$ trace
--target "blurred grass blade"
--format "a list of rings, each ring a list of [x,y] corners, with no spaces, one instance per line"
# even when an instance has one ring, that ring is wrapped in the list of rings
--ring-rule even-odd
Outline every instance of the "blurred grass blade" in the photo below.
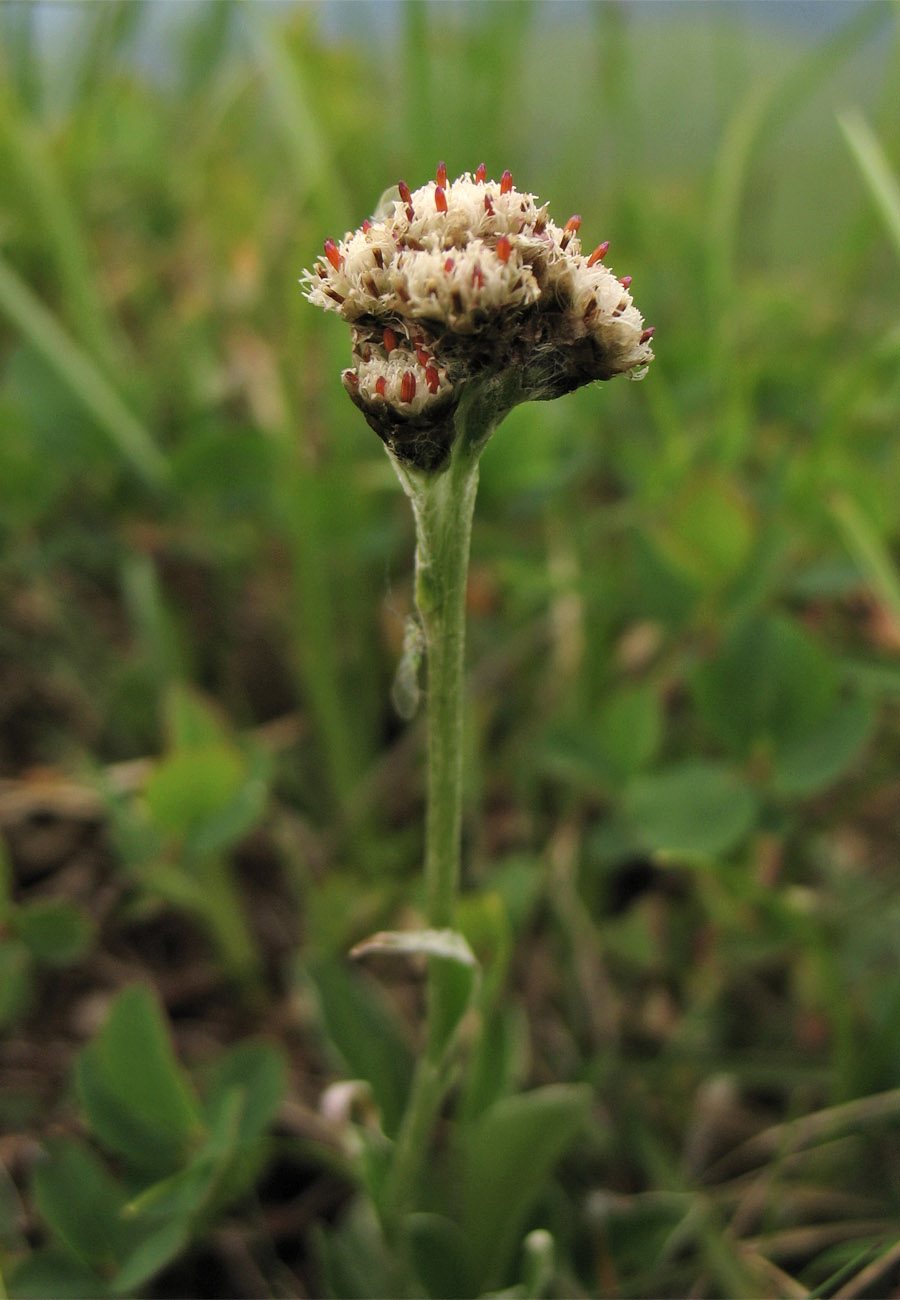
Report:
[[[43,134],[17,111],[10,95],[0,95],[0,143],[6,141],[14,174],[29,199],[33,214],[42,231],[57,270],[70,324],[97,360],[112,370],[120,353],[120,348],[110,329],[106,309],[97,288],[97,277],[93,270],[77,216],[50,157]]]
[[[417,160],[428,160],[432,166],[439,155],[443,157],[443,145],[435,146],[434,125],[440,118],[440,111],[435,111],[435,82],[431,72],[429,42],[429,18],[425,0],[408,0],[402,9],[403,21],[404,73],[403,80],[404,98],[403,111],[404,133],[407,139],[406,146]]]
[[[21,4],[0,4],[0,68],[15,86],[16,92],[22,103],[32,111],[38,110],[42,97],[40,66],[36,48],[35,29],[38,18],[37,5]]]
[[[859,168],[871,196],[900,255],[900,183],[892,171],[885,152],[860,111],[854,108],[838,115],[838,121],[844,137]]]
[[[129,410],[90,357],[76,344],[44,305],[4,259],[0,256],[0,308],[71,389],[97,421],[122,457],[148,485],[157,488],[165,484],[170,476],[168,463],[145,428]]]
[[[839,493],[832,498],[831,505],[832,513],[856,562],[877,596],[900,628],[900,576],[886,548],[876,534],[855,502],[847,495]]]
[[[292,159],[294,175],[303,193],[319,197],[318,208],[322,214],[349,214],[351,207],[349,198],[341,182],[327,143],[319,124],[320,118],[312,108],[310,94],[297,59],[293,58],[282,35],[276,31],[272,20],[265,14],[266,6],[249,4],[244,1],[243,12],[283,140]]]
[[[770,114],[766,122],[766,134],[782,131],[792,116],[805,107],[820,87],[827,84],[840,66],[875,37],[883,27],[890,26],[890,15],[885,4],[859,4],[851,17],[831,34],[815,44],[808,54],[798,60],[781,85],[778,93],[772,102]]]

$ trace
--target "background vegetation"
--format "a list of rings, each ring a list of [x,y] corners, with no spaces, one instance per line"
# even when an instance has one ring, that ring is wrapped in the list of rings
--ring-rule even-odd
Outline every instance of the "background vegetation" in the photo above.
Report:
[[[0,1260],[9,1295],[480,1295],[888,1295],[900,1288],[898,1148],[900,1107],[900,663],[900,319],[900,29],[894,4],[807,7],[578,4],[247,5],[7,4],[0,11],[0,1023]],[[353,1154],[376,1151],[401,1111],[420,1012],[417,971],[345,954],[372,930],[415,920],[421,838],[422,738],[389,704],[410,598],[412,522],[380,446],[340,389],[346,330],[306,305],[296,281],[329,236],[356,226],[398,176],[421,184],[442,157],[452,176],[481,162],[541,195],[559,222],[579,211],[588,247],[605,238],[655,334],[657,358],[644,384],[617,383],[514,412],[484,456],[470,589],[465,931],[483,964],[478,1034],[456,1105],[458,1144],[437,1161],[400,1275],[375,1233]],[[530,1117],[508,1099],[550,1083],[560,1107]],[[578,1125],[567,1097],[591,1098]]]

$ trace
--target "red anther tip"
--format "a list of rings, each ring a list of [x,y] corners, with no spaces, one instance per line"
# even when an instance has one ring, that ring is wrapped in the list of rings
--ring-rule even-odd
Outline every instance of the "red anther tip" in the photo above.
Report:
[[[435,190],[435,204],[437,211],[446,213],[448,209],[447,199],[444,188],[438,185]]]
[[[580,215],[575,214],[565,223],[564,230],[570,234],[575,234],[580,228],[582,220]]]
[[[358,388],[359,384],[359,378],[357,373],[351,369],[344,371],[344,381],[354,388]]]
[[[655,333],[655,325],[644,329],[641,334],[639,341],[641,345],[649,341]]]
[[[453,257],[449,257],[445,260],[444,267],[444,271],[448,273],[453,270],[455,264]]]
[[[504,235],[500,235],[497,241],[496,248],[496,253],[499,260],[504,263],[508,262],[511,252],[511,245],[509,239]]]
[[[480,288],[484,287],[484,276],[480,266],[475,265],[472,277],[473,284]]]
[[[511,172],[507,168],[502,175],[500,185],[500,193],[503,194],[510,192],[513,187],[513,180]]]
[[[324,241],[324,253],[335,270],[340,270],[343,260],[339,252],[335,243],[331,238]]]
[[[415,396],[416,388],[416,381],[415,376],[411,371],[407,371],[402,375],[400,398],[401,402],[410,404]]]
[[[379,376],[376,380],[375,386],[376,392],[384,398],[386,390],[386,376]]]
[[[439,374],[436,368],[430,365],[425,368],[425,378],[429,391],[433,394],[437,392],[439,387]]]
[[[422,367],[426,367],[430,361],[429,355],[425,349],[417,345],[415,350],[417,359],[419,363]]]
[[[438,163],[436,174],[436,182],[438,187],[446,188],[447,184],[447,171],[445,162],[442,161]]]
[[[362,231],[365,233],[372,228],[372,223],[368,219],[364,219],[362,223]]]
[[[410,204],[411,200],[411,193],[409,188],[405,181],[401,180],[398,183],[398,188],[401,199],[406,204]]]
[[[629,275],[627,275],[620,278],[620,282],[626,290],[630,287],[633,277]]]
[[[486,179],[486,167],[485,163],[482,163],[477,167],[474,178],[476,184],[484,184]]]
[[[587,266],[592,266],[597,262],[603,260],[610,247],[610,241],[607,240],[598,245],[593,251],[588,259]]]
[[[394,331],[389,327],[385,327],[383,334],[383,343],[385,350],[388,355],[397,347],[397,339]]]
[[[494,214],[493,204],[490,196],[487,192],[485,195],[484,202],[485,211],[492,215]]]

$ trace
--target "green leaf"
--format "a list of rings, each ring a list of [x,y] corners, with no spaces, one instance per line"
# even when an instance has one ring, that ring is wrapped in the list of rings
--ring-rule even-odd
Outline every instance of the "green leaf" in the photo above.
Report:
[[[173,1219],[143,1237],[125,1258],[121,1267],[109,1284],[110,1293],[117,1296],[133,1296],[160,1271],[185,1251],[190,1239],[187,1222]]]
[[[463,1079],[458,1113],[468,1119],[474,1118],[504,1097],[514,1092],[527,1071],[530,1051],[527,1019],[523,1008],[517,1004],[499,1003],[484,1019],[484,1024],[471,1053]]]
[[[126,1211],[132,1218],[167,1222],[173,1220],[189,1224],[210,1200],[220,1172],[231,1153],[234,1143],[233,1132],[230,1141],[223,1150],[222,1134],[218,1139],[219,1150],[213,1152],[209,1145],[186,1166],[170,1176],[156,1181],[146,1188],[127,1205]]]
[[[634,775],[652,761],[658,751],[662,732],[662,718],[658,692],[653,686],[639,685],[620,688],[605,705],[600,714],[598,742],[609,767],[617,778],[623,779]]]
[[[868,701],[853,696],[842,701],[821,722],[798,738],[793,744],[785,746],[774,755],[770,779],[772,787],[778,794],[786,796],[810,795],[823,790],[840,778],[855,761],[871,735],[876,719],[875,711]]]
[[[82,907],[63,899],[39,900],[21,907],[16,911],[14,922],[15,931],[28,948],[35,959],[46,964],[62,966],[72,964],[84,956],[94,939],[97,928],[90,916]]]
[[[314,1233],[315,1252],[324,1283],[323,1293],[335,1300],[381,1300],[385,1297],[399,1295],[405,1291],[404,1280],[398,1277],[395,1257],[388,1251],[372,1202],[366,1197],[358,1196],[353,1200],[336,1227],[329,1229],[322,1228]]]
[[[89,1296],[99,1300],[109,1294],[106,1284],[97,1274],[74,1258],[70,1252],[54,1247],[35,1250],[12,1269],[7,1281],[7,1292],[10,1300],[62,1300],[82,1300]]]
[[[261,749],[243,757],[245,765],[242,782],[228,803],[194,830],[185,845],[188,852],[200,858],[220,853],[238,843],[261,819],[268,803],[271,760]]]
[[[526,1220],[558,1163],[588,1121],[592,1090],[583,1086],[553,1085],[504,1099],[462,1129],[458,1136],[461,1180],[462,1229],[479,1292],[503,1285]]]
[[[737,771],[722,763],[691,761],[637,779],[626,789],[624,812],[638,840],[646,850],[691,856],[713,857],[726,853],[737,845],[751,830],[757,816],[757,797]]]
[[[250,1144],[264,1134],[277,1114],[287,1087],[287,1066],[283,1051],[269,1043],[248,1041],[239,1044],[228,1052],[218,1063],[204,1108],[209,1124],[214,1125],[217,1117],[235,1089],[239,1089],[242,1100],[236,1137],[239,1144]]]
[[[147,988],[137,985],[120,992],[99,1035],[81,1052],[76,1065],[76,1086],[92,1129],[105,1145],[142,1169],[164,1170],[176,1167],[203,1131],[198,1103],[174,1053],[165,1020],[156,999]]]
[[[720,475],[706,475],[690,481],[670,506],[667,521],[656,530],[656,539],[665,557],[690,580],[708,588],[720,588],[738,574],[747,560],[754,540],[754,521],[747,502],[733,480]]]
[[[172,751],[201,749],[231,743],[232,735],[227,721],[214,704],[197,691],[181,682],[175,682],[167,689],[164,700],[165,729]]]
[[[307,968],[317,994],[324,1028],[332,1045],[343,1059],[350,1077],[366,1080],[370,1085],[381,1111],[386,1132],[394,1133],[402,1117],[412,1072],[412,1057],[409,1048],[377,987],[358,970],[349,970],[341,960],[325,958],[312,964]]]
[[[404,1221],[403,1228],[413,1267],[430,1300],[460,1300],[478,1295],[467,1259],[467,1243],[458,1225],[442,1215],[431,1213],[414,1213]]]
[[[231,743],[214,743],[174,752],[161,762],[148,781],[145,791],[145,798],[151,818],[159,828],[172,835],[184,838],[197,833],[204,825],[227,809],[237,794],[245,775],[246,764],[243,755]]]
[[[822,720],[836,700],[838,681],[837,668],[825,650],[790,619],[780,616],[758,616],[739,623],[725,640],[716,656],[694,675],[693,690],[699,710],[712,735],[740,757],[748,757],[760,744],[769,750],[791,744]]]
[[[95,1270],[102,1276],[116,1266],[128,1236],[122,1213],[124,1199],[120,1189],[97,1156],[77,1142],[67,1141],[55,1149],[45,1163],[38,1164],[35,1170],[33,1189],[35,1204],[42,1218],[58,1241],[68,1249],[82,1265]]]

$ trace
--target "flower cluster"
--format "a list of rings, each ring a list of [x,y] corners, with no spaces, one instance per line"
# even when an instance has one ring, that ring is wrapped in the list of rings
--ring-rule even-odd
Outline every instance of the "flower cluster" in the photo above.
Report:
[[[512,375],[509,403],[554,398],[589,382],[641,371],[653,358],[651,335],[629,293],[630,277],[619,279],[604,265],[608,242],[584,255],[578,236],[580,216],[558,227],[532,194],[517,191],[507,170],[499,182],[487,180],[484,165],[450,183],[443,163],[432,181],[412,192],[404,182],[382,204],[383,213],[339,241],[325,240],[323,255],[302,281],[310,302],[338,313],[351,327],[354,366],[342,372],[345,389],[397,458],[428,470],[441,466],[453,439],[453,415],[467,386],[476,383],[485,389]]]

